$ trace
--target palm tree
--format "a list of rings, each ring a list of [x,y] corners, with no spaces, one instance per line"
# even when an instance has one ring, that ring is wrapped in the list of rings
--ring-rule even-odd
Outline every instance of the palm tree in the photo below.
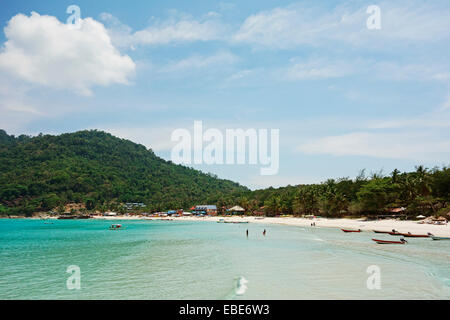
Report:
[[[396,170],[395,168],[391,174],[392,179],[392,183],[395,184],[398,182],[398,177],[400,173],[401,172],[397,169]]]

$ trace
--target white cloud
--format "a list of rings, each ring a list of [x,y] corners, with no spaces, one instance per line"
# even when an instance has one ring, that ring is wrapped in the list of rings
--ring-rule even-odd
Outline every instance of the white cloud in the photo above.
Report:
[[[224,26],[217,20],[220,15],[210,12],[200,19],[197,20],[190,16],[185,14],[174,14],[165,21],[154,21],[151,25],[144,29],[133,32],[130,27],[122,23],[115,17],[108,13],[102,13],[100,17],[105,22],[108,27],[108,31],[112,38],[115,44],[124,47],[130,47],[133,49],[138,45],[166,45],[172,43],[186,43],[200,41],[208,41],[222,39],[224,32]]]
[[[378,158],[405,159],[416,160],[448,161],[450,154],[450,141],[443,137],[439,139],[435,136],[425,133],[381,133],[356,132],[352,133],[325,137],[314,139],[300,145],[297,149],[307,154],[326,154],[336,156],[366,156]]]
[[[394,119],[390,119],[386,120],[370,121],[365,124],[366,128],[373,129],[403,129],[407,128],[409,129],[413,128],[418,129],[433,129],[446,128],[450,127],[450,113],[444,108],[445,102],[442,107],[433,112],[417,116],[405,117]]]
[[[446,83],[450,82],[450,67],[447,61],[443,62],[429,59],[428,61],[419,61],[415,63],[401,63],[389,61],[381,61],[373,65],[374,75],[382,79],[390,79],[398,81],[434,81]]]
[[[346,76],[354,72],[354,67],[348,63],[341,61],[329,61],[322,59],[313,59],[305,61],[296,62],[291,66],[284,71],[284,75],[287,80],[305,80],[314,79],[337,78]]]
[[[177,72],[190,69],[199,69],[213,67],[220,67],[233,64],[239,61],[239,57],[229,52],[224,51],[220,51],[210,56],[194,55],[185,59],[178,61],[172,63],[167,66],[162,68],[162,71],[167,72]]]
[[[304,45],[321,46],[338,46],[343,43],[359,47],[368,47],[380,50],[389,50],[387,43],[395,46],[400,42],[416,43],[441,41],[450,38],[450,11],[441,0],[433,3],[418,0],[413,1],[387,2],[376,3],[381,9],[381,30],[367,30],[366,21],[369,16],[366,12],[367,6],[361,5],[341,5],[333,9],[321,5],[310,6],[297,4],[260,12],[252,15],[247,18],[233,38],[234,41],[254,44],[277,49],[293,48]]]
[[[441,111],[450,109],[450,95],[449,95],[446,100],[441,106],[440,109]]]
[[[86,18],[82,20],[81,28],[77,29],[72,26],[62,23],[52,16],[41,15],[32,11],[31,16],[19,14],[12,18],[5,29],[5,33],[7,40],[0,54],[0,69],[18,78],[32,83],[60,89],[69,89],[85,95],[90,95],[92,86],[106,86],[117,83],[122,84],[129,84],[129,77],[135,72],[135,64],[129,56],[120,54],[111,43],[110,38],[102,24],[90,18]]]
[[[17,83],[6,77],[0,77],[0,128],[7,130],[8,133],[12,132],[16,133],[18,129],[36,118],[43,116],[43,114],[26,95],[27,90],[26,86]],[[24,132],[19,132],[20,134]]]

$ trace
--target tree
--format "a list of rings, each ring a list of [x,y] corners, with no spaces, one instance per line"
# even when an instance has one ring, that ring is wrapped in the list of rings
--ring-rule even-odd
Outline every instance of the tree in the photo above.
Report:
[[[389,178],[384,178],[378,179],[371,180],[363,186],[357,194],[358,199],[361,205],[361,210],[371,213],[376,213],[384,210],[384,209],[389,203],[393,202],[396,197],[395,191],[393,186]]]

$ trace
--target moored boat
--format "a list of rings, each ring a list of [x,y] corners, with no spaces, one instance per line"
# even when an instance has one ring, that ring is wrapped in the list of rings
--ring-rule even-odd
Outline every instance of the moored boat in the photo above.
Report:
[[[400,239],[400,241],[392,241],[377,239],[371,239],[374,241],[379,244],[403,244],[407,243],[407,241],[403,239]]]
[[[408,232],[409,233],[405,233],[401,234],[405,237],[418,238],[427,238],[431,236],[433,236],[429,233],[425,235],[423,234],[412,234]]]
[[[122,225],[120,224],[112,224],[109,228],[109,230],[118,230],[123,229]]]
[[[396,236],[400,236],[413,238],[426,238],[430,237],[431,234],[429,233],[425,235],[426,234],[411,234],[410,232],[406,233],[401,233],[396,231],[394,232],[389,232],[390,235]]]
[[[388,234],[391,232],[389,231],[385,231],[373,230],[374,233],[384,234]]]
[[[346,233],[357,232],[358,233],[362,231],[359,229],[355,230],[347,229],[341,229],[342,231]]]
[[[430,237],[434,240],[450,240],[450,237],[442,237],[432,236]]]
[[[403,236],[403,233],[400,233],[396,231],[394,232],[390,232],[387,234],[394,236]]]
[[[240,224],[246,224],[250,222],[246,221],[224,221],[224,223]]]

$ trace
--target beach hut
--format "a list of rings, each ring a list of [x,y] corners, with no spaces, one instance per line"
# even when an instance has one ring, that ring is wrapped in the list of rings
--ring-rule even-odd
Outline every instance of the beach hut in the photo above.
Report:
[[[235,206],[227,210],[233,214],[243,214],[245,211],[245,209],[239,206]]]

